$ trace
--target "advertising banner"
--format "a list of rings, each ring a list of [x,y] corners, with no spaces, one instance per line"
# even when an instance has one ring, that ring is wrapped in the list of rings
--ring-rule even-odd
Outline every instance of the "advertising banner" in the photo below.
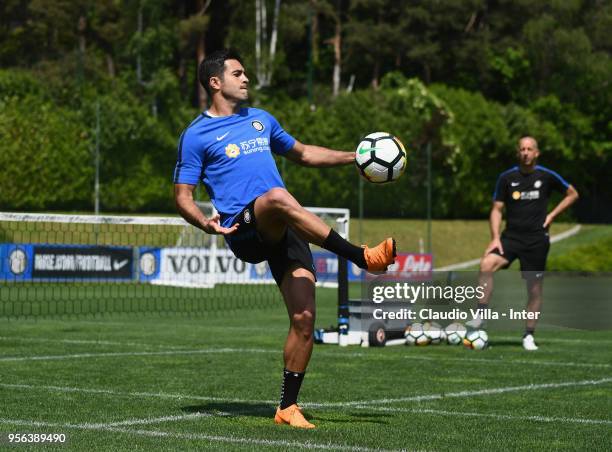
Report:
[[[117,247],[78,245],[1,244],[0,249],[0,278],[11,280],[42,280],[46,281],[59,280],[130,280],[134,279],[133,258],[133,249],[129,247]]]
[[[217,284],[273,283],[273,280],[266,263],[253,265],[236,258],[229,249],[218,249],[214,253],[209,249],[191,247],[170,247],[168,248],[140,248],[140,259],[139,263],[140,281],[161,284],[202,287]]]

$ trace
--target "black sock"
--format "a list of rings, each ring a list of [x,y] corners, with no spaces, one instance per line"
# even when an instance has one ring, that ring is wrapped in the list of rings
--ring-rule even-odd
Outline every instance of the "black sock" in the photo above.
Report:
[[[365,260],[364,249],[354,245],[341,237],[337,232],[332,229],[322,245],[322,247],[332,252],[337,255],[345,258],[363,269],[367,269],[367,264]]]
[[[524,338],[529,335],[534,335],[535,329],[531,328],[526,328],[523,337]]]
[[[283,374],[283,382],[281,390],[281,397],[280,408],[284,409],[292,405],[297,403],[297,398],[305,373],[306,372],[294,372],[284,369]]]

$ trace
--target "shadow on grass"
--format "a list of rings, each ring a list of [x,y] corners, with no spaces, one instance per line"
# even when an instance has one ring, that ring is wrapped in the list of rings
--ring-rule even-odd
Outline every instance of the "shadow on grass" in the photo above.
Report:
[[[521,347],[522,343],[523,342],[519,339],[515,340],[495,340],[490,342],[490,346],[493,348],[498,347]]]
[[[217,412],[232,416],[246,416],[272,419],[275,413],[276,407],[265,404],[233,402],[214,402],[205,404],[185,406],[180,409],[187,413],[206,413]],[[389,415],[382,413],[370,413],[359,411],[331,412],[320,410],[304,408],[304,414],[308,419],[313,421],[317,420],[334,423],[348,423],[355,422],[385,424],[385,419]]]
[[[215,402],[211,403],[181,407],[182,411],[189,413],[199,413],[222,412],[233,416],[269,417],[274,415],[275,408],[270,405],[264,404],[257,404],[234,402]]]

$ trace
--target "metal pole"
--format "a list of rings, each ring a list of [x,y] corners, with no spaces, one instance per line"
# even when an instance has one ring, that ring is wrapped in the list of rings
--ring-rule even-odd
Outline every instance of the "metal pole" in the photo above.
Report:
[[[95,182],[94,187],[95,205],[94,209],[95,211],[95,215],[99,215],[100,205],[99,201],[100,181],[99,179],[100,175],[100,151],[99,147],[100,143],[100,105],[98,100],[96,106],[96,118],[95,141]]]
[[[363,225],[362,227],[364,212],[364,195],[363,197],[364,182],[362,177],[359,177],[358,199],[359,207],[358,205],[359,215],[359,230],[358,239],[359,239],[358,243],[363,245]]]
[[[427,145],[427,247],[428,253],[432,254],[432,175],[431,152],[431,142],[428,142]]]

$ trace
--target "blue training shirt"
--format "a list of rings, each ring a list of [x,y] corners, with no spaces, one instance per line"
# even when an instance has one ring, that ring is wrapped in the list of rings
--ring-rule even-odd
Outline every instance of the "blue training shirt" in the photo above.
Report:
[[[271,152],[283,155],[293,148],[296,140],[284,130],[273,116],[262,110],[254,108],[242,108],[238,113],[223,117],[212,117],[206,113],[199,115],[184,131],[180,137],[177,162],[174,173],[174,183],[196,185],[202,181],[214,206],[221,215],[221,224],[226,227],[231,224],[233,217],[237,214],[251,201],[274,187],[285,187]]]

